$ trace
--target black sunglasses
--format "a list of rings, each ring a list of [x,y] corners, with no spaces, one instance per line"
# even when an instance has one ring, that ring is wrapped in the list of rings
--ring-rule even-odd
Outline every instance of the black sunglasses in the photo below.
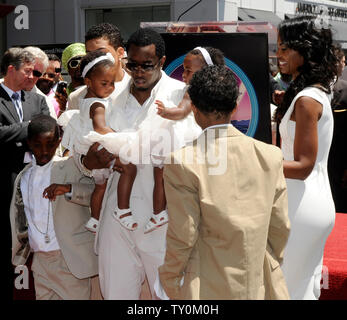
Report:
[[[54,73],[45,73],[43,76],[43,77],[48,76],[48,78],[53,78],[51,79],[55,78],[56,74]]]
[[[71,59],[68,63],[68,67],[72,69],[74,69],[78,67],[81,61],[81,58],[76,59],[78,58],[74,59]]]
[[[60,68],[55,68],[55,73],[61,73],[62,69]]]
[[[42,76],[42,73],[37,70],[33,70],[33,75],[34,77],[38,77],[38,78]]]
[[[132,72],[135,71],[139,67],[145,72],[154,70],[159,64],[160,61],[154,65],[155,64],[149,64],[145,63],[143,64],[139,64],[135,62],[127,62],[125,65],[128,70]]]

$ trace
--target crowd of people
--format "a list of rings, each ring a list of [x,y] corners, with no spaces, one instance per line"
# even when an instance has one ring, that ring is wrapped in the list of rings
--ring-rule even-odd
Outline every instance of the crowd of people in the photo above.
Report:
[[[4,191],[4,210],[7,222],[3,234],[8,275],[7,292],[12,298],[14,266],[24,265],[33,252],[32,272],[34,277],[36,300],[75,300],[200,299],[319,299],[324,247],[326,240],[334,225],[335,204],[342,213],[345,208],[341,195],[333,200],[328,173],[329,150],[333,140],[338,154],[345,140],[342,125],[334,132],[334,117],[341,117],[347,85],[340,80],[343,52],[333,41],[332,33],[314,17],[303,16],[282,21],[278,28],[277,74],[272,91],[273,120],[277,125],[279,138],[268,144],[244,135],[231,124],[231,117],[237,106],[239,88],[232,71],[225,66],[223,53],[215,47],[195,47],[184,58],[183,82],[170,78],[162,69],[165,62],[165,43],[160,34],[149,28],[137,29],[124,45],[119,28],[108,22],[91,27],[85,35],[85,43],[73,43],[64,50],[61,60],[35,47],[9,48],[1,59],[0,110],[0,141],[3,148],[1,183]],[[342,194],[346,187],[346,159],[339,161],[338,173],[333,163],[339,157],[330,155],[330,179],[335,172],[333,186]],[[62,67],[69,72],[71,83],[64,82],[61,75]]]

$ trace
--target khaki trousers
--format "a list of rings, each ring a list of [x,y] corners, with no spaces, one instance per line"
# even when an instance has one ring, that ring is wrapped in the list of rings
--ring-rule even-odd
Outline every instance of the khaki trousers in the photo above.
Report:
[[[36,295],[36,300],[89,300],[91,292],[90,287],[90,278],[82,279],[76,278],[70,271],[60,250],[54,250],[56,251],[44,252],[35,252],[33,257],[32,268],[34,279]]]

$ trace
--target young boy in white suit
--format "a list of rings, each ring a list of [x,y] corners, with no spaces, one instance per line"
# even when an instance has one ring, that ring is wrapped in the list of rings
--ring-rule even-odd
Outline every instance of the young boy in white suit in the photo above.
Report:
[[[12,262],[15,266],[25,264],[30,252],[34,251],[32,266],[37,300],[88,300],[90,296],[90,277],[98,274],[97,259],[93,249],[95,236],[83,227],[90,217],[89,203],[83,199],[89,198],[93,188],[93,181],[83,176],[75,164],[73,158],[63,158],[55,157],[55,152],[61,140],[56,120],[47,115],[42,115],[33,119],[28,126],[28,134],[27,143],[34,156],[34,160],[21,171],[16,180],[11,204],[10,213],[12,236]],[[75,184],[79,184],[79,194],[72,193]],[[69,201],[73,199],[75,203]]]

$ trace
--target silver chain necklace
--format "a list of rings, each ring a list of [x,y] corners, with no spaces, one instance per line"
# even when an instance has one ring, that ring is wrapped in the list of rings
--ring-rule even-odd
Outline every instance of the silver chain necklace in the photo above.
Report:
[[[47,220],[46,231],[44,232],[41,231],[37,226],[33,218],[32,213],[32,209],[30,206],[30,198],[31,200],[30,193],[30,184],[34,167],[32,167],[28,180],[27,186],[28,204],[28,208],[30,216],[34,226],[38,232],[44,235],[44,240],[46,244],[50,243],[51,240],[48,234],[49,222],[49,220],[51,209],[50,201],[48,199],[48,204],[47,213],[48,211]]]

